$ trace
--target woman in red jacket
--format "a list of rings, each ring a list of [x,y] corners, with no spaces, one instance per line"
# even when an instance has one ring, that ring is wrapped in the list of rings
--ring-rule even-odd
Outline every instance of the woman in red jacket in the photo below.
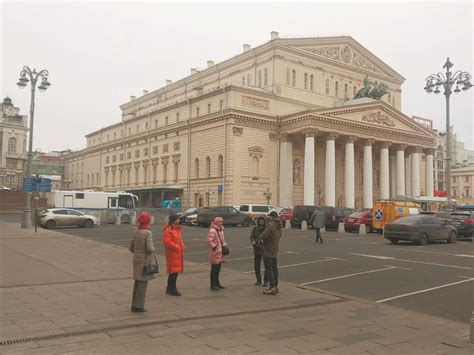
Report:
[[[176,296],[181,296],[181,293],[177,289],[176,285],[178,274],[183,272],[183,263],[185,246],[181,236],[181,228],[179,225],[179,220],[177,214],[171,214],[169,217],[169,222],[165,225],[164,230],[163,242],[165,250],[168,278],[166,293],[167,295]]]

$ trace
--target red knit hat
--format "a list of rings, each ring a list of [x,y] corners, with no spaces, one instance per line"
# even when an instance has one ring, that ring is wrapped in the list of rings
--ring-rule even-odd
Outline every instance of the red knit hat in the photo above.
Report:
[[[139,224],[139,228],[140,227],[144,226],[142,227],[148,226],[151,222],[151,218],[149,214],[145,212],[142,212],[137,218],[137,223]]]

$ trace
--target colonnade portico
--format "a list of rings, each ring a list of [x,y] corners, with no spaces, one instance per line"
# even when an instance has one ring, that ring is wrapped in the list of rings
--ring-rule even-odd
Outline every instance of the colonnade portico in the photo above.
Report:
[[[337,196],[337,180],[341,181],[342,177],[336,175],[336,168],[337,162],[344,162],[343,187],[339,189],[344,207],[369,209],[373,207],[374,199],[386,199],[400,195],[407,195],[406,185],[409,181],[410,195],[419,196],[423,186],[425,195],[433,197],[433,156],[434,152],[431,148],[424,151],[421,147],[378,140],[371,138],[360,138],[355,136],[323,131],[314,129],[310,130],[306,129],[292,134],[285,134],[281,144],[280,165],[281,184],[280,189],[281,205],[286,206],[294,205],[293,196],[293,175],[289,166],[294,168],[293,141],[304,139],[304,159],[303,204],[308,205],[315,205],[315,185],[324,186],[324,205],[336,206]],[[421,181],[420,173],[422,154],[425,154],[425,181]],[[358,183],[360,195],[356,198],[356,173],[359,173]],[[357,198],[362,198],[362,205],[356,206]],[[318,149],[325,149],[324,154],[316,154]],[[374,183],[375,170],[377,174],[377,183]],[[324,181],[319,181],[318,177],[324,176]],[[360,160],[360,154],[355,155],[356,151],[363,156]],[[391,156],[395,164],[390,163]],[[373,193],[377,185],[377,193]],[[404,158],[407,153],[409,158]],[[325,161],[320,161],[322,156]],[[324,169],[324,173],[318,169]],[[395,168],[395,172],[390,171]]]

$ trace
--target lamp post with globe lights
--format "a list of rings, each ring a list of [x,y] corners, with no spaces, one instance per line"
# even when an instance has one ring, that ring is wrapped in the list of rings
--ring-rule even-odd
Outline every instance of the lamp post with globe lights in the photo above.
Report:
[[[457,93],[468,90],[473,86],[471,82],[471,75],[467,72],[461,71],[451,72],[450,69],[453,65],[448,56],[443,68],[447,69],[445,73],[430,74],[426,79],[426,83],[424,90],[428,93],[440,94],[440,88],[444,88],[444,94],[446,98],[446,143],[447,147],[446,158],[446,184],[447,200],[448,205],[451,205],[451,166],[452,152],[450,126],[450,97],[452,92]],[[454,85],[456,86],[454,90],[451,89]]]
[[[32,161],[34,117],[35,99],[35,93],[38,81],[41,80],[38,88],[42,93],[51,85],[48,80],[49,72],[46,70],[36,71],[36,69],[31,70],[28,66],[24,66],[20,73],[20,77],[17,86],[21,89],[25,88],[30,81],[31,89],[30,118],[29,133],[29,142],[27,163],[26,172],[26,177],[31,178],[31,169]],[[25,201],[25,209],[23,215],[21,226],[23,228],[32,228],[31,213],[31,193],[27,191]]]

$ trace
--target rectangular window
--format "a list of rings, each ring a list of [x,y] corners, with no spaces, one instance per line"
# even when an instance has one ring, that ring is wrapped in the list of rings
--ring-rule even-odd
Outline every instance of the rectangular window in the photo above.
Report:
[[[212,113],[211,112],[211,105],[209,102],[207,107],[208,109],[208,114]]]
[[[163,153],[167,153],[168,151],[168,143],[164,144],[163,145]]]
[[[112,162],[116,162],[116,155],[113,155],[112,158]]]
[[[76,193],[75,196],[76,199],[84,199],[84,193]]]
[[[108,155],[105,159],[105,163],[108,164],[110,159]]]
[[[174,142],[173,147],[174,151],[176,151],[180,149],[180,142],[178,141],[179,142]]]
[[[124,160],[124,155],[122,152],[119,156],[119,160],[122,161]]]
[[[131,159],[131,152],[127,152],[127,159]]]
[[[158,146],[153,146],[153,154],[158,154]]]
[[[136,158],[140,156],[140,151],[139,150],[135,150],[135,156]]]
[[[144,148],[143,153],[144,156],[148,156],[148,148]]]

